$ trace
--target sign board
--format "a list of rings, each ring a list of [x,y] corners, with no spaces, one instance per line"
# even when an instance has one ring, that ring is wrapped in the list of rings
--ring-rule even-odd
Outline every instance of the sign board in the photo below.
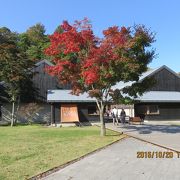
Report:
[[[61,107],[61,122],[79,122],[78,111],[77,105],[75,104],[62,104]]]

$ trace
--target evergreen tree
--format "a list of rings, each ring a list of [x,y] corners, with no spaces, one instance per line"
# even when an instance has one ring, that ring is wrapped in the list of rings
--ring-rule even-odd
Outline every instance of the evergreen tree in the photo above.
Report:
[[[21,88],[24,81],[30,74],[30,68],[31,68],[33,64],[30,60],[26,58],[26,55],[18,45],[18,34],[10,31],[8,28],[4,27],[0,29],[0,65],[1,69],[0,74],[0,80],[4,82],[5,90],[8,95],[8,99],[12,104],[12,109],[11,126],[13,126],[15,122],[14,118],[15,108],[15,104],[20,96]]]

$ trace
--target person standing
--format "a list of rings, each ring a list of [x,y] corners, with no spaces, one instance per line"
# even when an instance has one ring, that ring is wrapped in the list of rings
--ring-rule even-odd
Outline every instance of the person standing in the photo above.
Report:
[[[107,118],[107,120],[109,120],[111,115],[111,110],[109,109],[108,108],[106,112]]]
[[[113,123],[114,126],[116,122],[117,126],[118,124],[118,111],[116,107],[115,105],[112,111]]]
[[[118,111],[117,115],[118,113],[118,122],[122,123],[121,122],[121,109],[119,107],[117,111]]]
[[[120,113],[122,123],[125,124],[125,120],[126,112],[125,113],[124,109],[122,109],[121,114]]]

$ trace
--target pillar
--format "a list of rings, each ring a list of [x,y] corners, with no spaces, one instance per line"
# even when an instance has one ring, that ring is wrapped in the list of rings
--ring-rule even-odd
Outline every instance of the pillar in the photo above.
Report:
[[[55,124],[55,111],[54,104],[51,104],[51,124]]]

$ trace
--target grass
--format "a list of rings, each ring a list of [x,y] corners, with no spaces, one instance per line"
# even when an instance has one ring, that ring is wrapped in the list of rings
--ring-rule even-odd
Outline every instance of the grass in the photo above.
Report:
[[[35,125],[37,126],[19,126],[11,128],[12,127],[0,127],[0,179],[13,180],[11,179],[17,180],[26,179],[30,177],[45,171],[51,168],[58,166],[81,156],[90,152],[113,142],[124,136],[122,135],[117,135],[117,133],[112,131],[107,130],[107,136],[103,137],[99,136],[100,131],[98,127],[85,127],[51,128]]]

